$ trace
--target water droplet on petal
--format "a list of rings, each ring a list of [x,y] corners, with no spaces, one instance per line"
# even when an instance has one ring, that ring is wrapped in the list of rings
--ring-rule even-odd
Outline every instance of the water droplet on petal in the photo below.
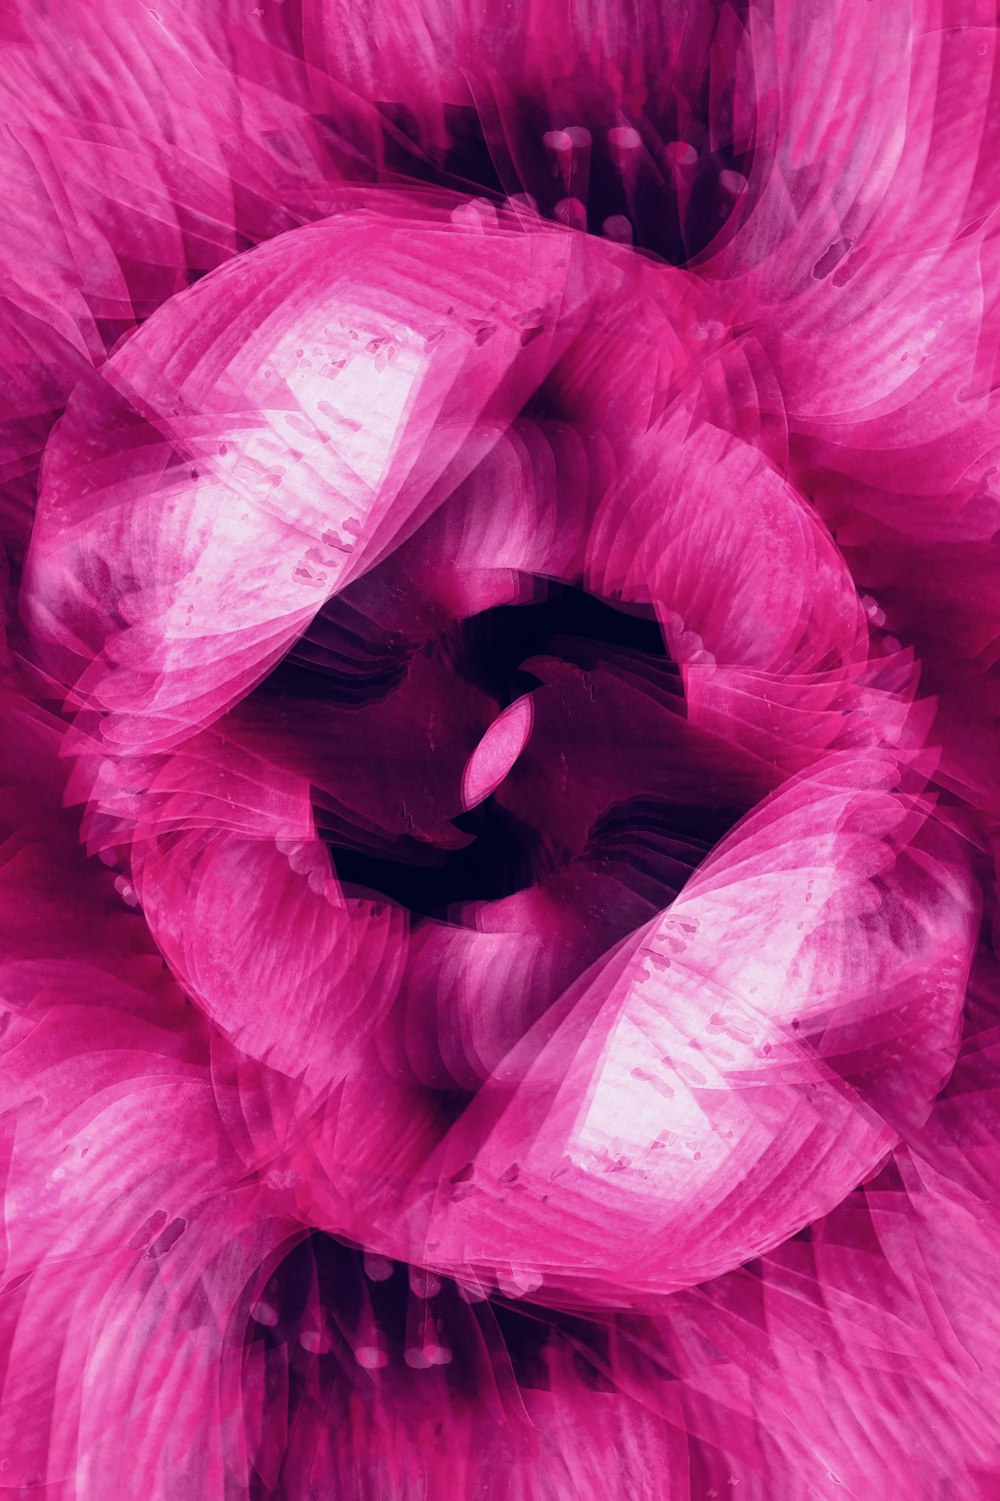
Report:
[[[411,1290],[415,1297],[426,1300],[434,1298],[440,1293],[442,1285],[440,1278],[431,1273],[419,1268],[411,1267],[409,1274],[409,1282]]]
[[[664,148],[664,156],[668,165],[672,168],[690,167],[696,165],[698,158],[698,154],[694,146],[687,142],[675,141],[666,144]]]
[[[497,214],[494,205],[487,200],[476,198],[453,209],[450,216],[452,222],[457,226],[469,232],[482,235],[497,225]]]
[[[360,1345],[354,1351],[355,1357],[359,1365],[368,1370],[381,1369],[388,1365],[389,1357],[387,1351],[379,1345]]]
[[[586,229],[586,210],[584,205],[578,198],[563,198],[555,205],[554,214],[557,221],[571,228],[582,231]]]
[[[633,126],[617,126],[608,131],[608,140],[612,155],[617,159],[631,153],[637,152],[641,147],[642,143],[640,134]]]
[[[573,151],[573,141],[569,132],[564,130],[552,130],[543,133],[543,144],[547,149],[559,155]]]
[[[299,1342],[302,1348],[311,1354],[327,1354],[332,1348],[332,1342],[325,1332],[312,1329],[307,1329],[299,1333]]]
[[[742,174],[729,170],[723,170],[719,176],[719,183],[723,190],[735,197],[743,193],[748,186],[747,180]]]
[[[619,244],[631,244],[633,240],[633,230],[631,222],[625,215],[613,215],[605,219],[602,227],[604,235],[609,239]]]
[[[363,1256],[363,1266],[365,1274],[369,1280],[378,1283],[387,1281],[392,1277],[394,1269],[392,1261],[385,1257],[373,1253],[365,1252]]]

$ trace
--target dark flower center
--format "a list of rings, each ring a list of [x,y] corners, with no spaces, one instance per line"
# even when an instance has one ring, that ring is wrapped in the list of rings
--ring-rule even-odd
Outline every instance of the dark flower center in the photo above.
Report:
[[[544,217],[558,219],[595,234],[625,234],[640,248],[654,253],[669,264],[682,265],[705,249],[732,216],[737,195],[734,184],[745,181],[752,165],[749,144],[722,139],[718,119],[710,129],[707,85],[683,120],[676,99],[667,98],[651,120],[649,108],[634,126],[622,126],[619,104],[597,80],[578,80],[547,104],[530,95],[521,98],[500,117],[484,98],[481,110],[449,105],[444,112],[447,145],[428,150],[414,114],[402,104],[381,104],[387,166],[403,177],[465,193],[494,196],[528,194]],[[564,135],[575,141],[575,152],[566,153]]]
[[[512,1380],[519,1388],[547,1389],[550,1382],[545,1350],[560,1347],[572,1358],[577,1377],[595,1390],[606,1386],[608,1331],[607,1322],[500,1298],[467,1300],[453,1281],[366,1254],[316,1231],[284,1255],[253,1311],[245,1342],[285,1355],[287,1376],[283,1394],[291,1420],[302,1403],[322,1398],[348,1406],[352,1389],[368,1394],[374,1379],[391,1405],[398,1403],[415,1417],[446,1395],[451,1399],[476,1398],[488,1389]]]
[[[678,670],[667,654],[653,611],[627,611],[567,583],[537,582],[531,603],[490,608],[444,631],[424,649],[444,657],[454,674],[457,694],[466,686],[486,694],[502,709],[540,686],[531,664],[534,658],[555,658],[586,673],[622,651],[682,707],[682,689]],[[533,822],[504,805],[502,795],[490,795],[478,805],[452,818],[451,823],[470,840],[460,848],[441,849],[406,834],[385,854],[329,831],[328,842],[338,879],[348,891],[387,897],[418,917],[444,917],[459,903],[498,900],[551,875],[572,851],[560,851]],[[622,849],[622,810],[594,834]],[[711,829],[702,829],[696,817],[681,818],[696,841],[707,836],[706,849],[719,830],[713,817]],[[669,820],[670,814],[654,804],[643,808],[654,826]],[[604,738],[612,745],[615,727],[604,726]],[[400,787],[401,800],[405,805],[406,787]]]
[[[575,913],[589,944],[615,940],[666,907],[709,851],[753,802],[729,748],[687,722],[682,680],[651,609],[595,597],[577,585],[523,577],[521,603],[500,605],[435,628],[425,640],[393,636],[380,621],[378,569],[328,604],[297,648],[254,695],[264,724],[286,747],[290,762],[312,782],[315,823],[347,898],[399,904],[418,921],[430,918],[476,925],[475,906],[541,888],[563,913]],[[484,788],[470,794],[465,774],[492,731],[523,704],[526,733]],[[503,923],[523,919],[508,909]]]

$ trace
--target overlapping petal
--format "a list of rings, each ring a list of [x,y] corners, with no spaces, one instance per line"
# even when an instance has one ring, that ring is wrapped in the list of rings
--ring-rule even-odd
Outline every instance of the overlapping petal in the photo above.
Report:
[[[995,1255],[996,781],[995,22],[993,6],[940,1],[669,6],[337,6],[92,6],[14,6],[0,26],[3,308],[0,312],[0,533],[10,556],[11,640],[0,696],[0,1085],[4,1176],[0,1460],[4,1484],[77,1501],[123,1496],[675,1496],[992,1495],[999,1412],[989,1278]]]

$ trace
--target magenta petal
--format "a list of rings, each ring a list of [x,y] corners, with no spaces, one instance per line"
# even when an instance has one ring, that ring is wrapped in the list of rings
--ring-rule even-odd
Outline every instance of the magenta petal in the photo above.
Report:
[[[658,7],[447,0],[356,8],[337,0],[206,6],[12,2],[0,15],[0,406],[0,570],[5,618],[0,745],[0,1489],[70,1501],[512,1496],[519,1501],[993,1497],[1000,1437],[997,1019],[1000,854],[998,508],[997,16],[993,0],[799,0]]]
[[[351,1068],[357,1047],[357,1024],[363,1015],[368,1026],[383,1005],[403,960],[405,937],[400,914],[388,906],[377,912],[370,904],[345,904],[322,846],[216,833],[206,837],[191,835],[181,844],[149,859],[135,880],[148,922],[175,972],[205,1010],[245,1052],[313,1088],[326,1088]]]
[[[593,540],[590,570],[603,592],[619,589],[625,598],[645,596],[656,604],[674,653],[682,664],[720,663],[791,673],[808,671],[826,658],[851,659],[863,627],[852,582],[832,543],[792,491],[756,451],[681,410],[635,444],[634,456]]]
[[[927,814],[897,794],[898,772],[888,757],[837,761],[775,796],[743,825],[668,910],[577,986],[509,1058],[453,1130],[442,1154],[433,1205],[413,1201],[413,1219],[436,1265],[470,1264],[489,1281],[513,1266],[553,1297],[614,1302],[648,1297],[710,1277],[772,1246],[834,1204],[877,1163],[896,1140],[898,1103],[875,1076],[852,1079],[852,1030],[882,1028],[890,1058],[898,1065],[902,1037],[911,1062],[903,1066],[908,1111],[935,1092],[955,1057],[957,1016],[975,935],[976,904],[957,850],[913,861],[905,846]],[[916,891],[927,904],[931,890],[941,915],[940,937],[905,918]],[[923,985],[923,1002],[914,1010],[914,985]]]
[[[208,1498],[217,1494],[227,1475],[248,1474],[240,1376],[240,1335],[264,1281],[261,1267],[293,1231],[292,1225],[267,1219],[248,1191],[185,1204],[186,1215],[163,1223],[144,1252],[137,1245],[113,1258],[88,1256],[44,1263],[13,1296],[2,1424],[8,1451],[18,1456],[8,1471],[12,1484],[51,1485],[54,1493],[99,1497],[138,1484],[148,1496]]]
[[[89,653],[102,653],[85,678],[87,692],[114,715],[103,728],[109,743],[158,745],[206,722],[248,690],[298,636],[326,598],[400,537],[442,481],[451,489],[472,469],[544,374],[566,337],[562,331],[609,272],[560,233],[524,233],[507,221],[489,236],[470,235],[442,281],[441,256],[457,244],[439,223],[399,226],[387,215],[361,211],[276,240],[170,303],[119,350],[104,375],[111,389],[78,396],[53,449],[29,563],[31,623],[40,649],[69,686]],[[97,423],[107,452],[89,457],[101,520],[79,532],[78,446]],[[537,305],[544,336],[524,344],[521,309]],[[130,451],[129,470],[107,461],[125,443]],[[94,518],[95,494],[88,488],[87,512]],[[491,427],[476,428],[489,405]]]
[[[530,735],[533,721],[533,699],[529,696],[525,696],[511,704],[490,727],[468,761],[463,775],[462,798],[465,807],[470,808],[483,801],[496,790],[515,764]]]

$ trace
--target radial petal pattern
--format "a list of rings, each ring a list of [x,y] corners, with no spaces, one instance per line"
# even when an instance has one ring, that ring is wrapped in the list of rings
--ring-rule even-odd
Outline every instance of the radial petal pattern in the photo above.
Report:
[[[993,1295],[999,1251],[1000,506],[997,12],[988,0],[513,0],[373,0],[189,0],[10,0],[0,20],[0,539],[5,630],[0,668],[0,1491],[54,1501],[653,1501],[983,1498],[1000,1488],[1000,1334]]]

